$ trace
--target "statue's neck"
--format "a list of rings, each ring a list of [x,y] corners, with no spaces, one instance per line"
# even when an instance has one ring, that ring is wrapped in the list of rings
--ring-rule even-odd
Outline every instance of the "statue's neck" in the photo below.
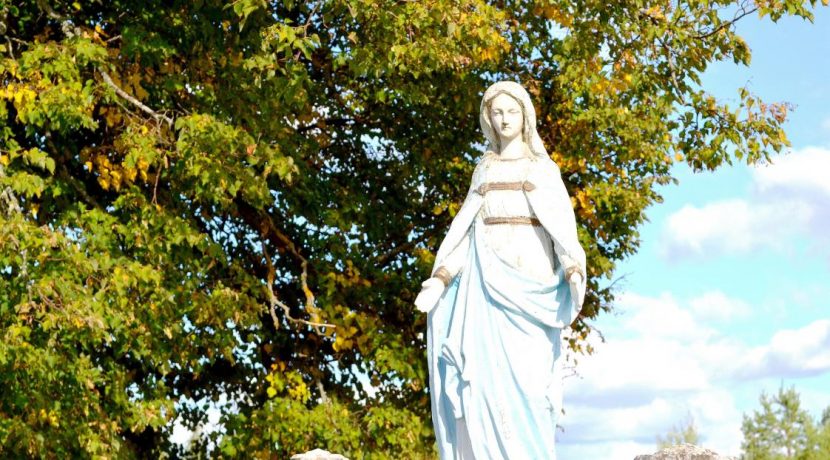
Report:
[[[521,136],[517,136],[506,143],[507,144],[502,145],[498,156],[503,159],[515,159],[522,158],[527,156],[527,147]]]

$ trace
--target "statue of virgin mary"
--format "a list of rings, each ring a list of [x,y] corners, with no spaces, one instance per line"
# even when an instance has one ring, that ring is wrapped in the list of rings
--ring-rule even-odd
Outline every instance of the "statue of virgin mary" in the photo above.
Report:
[[[432,416],[441,459],[555,459],[555,435],[557,418],[561,410],[561,367],[560,333],[578,316],[584,297],[586,281],[586,255],[578,240],[574,212],[557,165],[550,159],[536,130],[536,114],[528,93],[517,82],[501,81],[487,88],[481,103],[480,122],[489,147],[476,166],[467,197],[453,221],[437,253],[431,279],[425,280],[415,303],[418,309],[428,313],[428,352]]]

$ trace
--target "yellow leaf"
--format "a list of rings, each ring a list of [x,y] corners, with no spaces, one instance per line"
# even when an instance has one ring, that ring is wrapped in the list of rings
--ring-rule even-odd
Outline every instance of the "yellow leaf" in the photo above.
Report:
[[[88,161],[84,163],[84,167],[85,166],[87,170],[91,172],[93,168],[93,163],[90,161]]]
[[[120,172],[115,170],[111,172],[112,185],[117,191],[120,190],[120,187],[122,183],[122,176]]]
[[[8,165],[10,161],[8,156],[6,155],[0,155],[0,164],[4,165],[2,166],[6,166]]]

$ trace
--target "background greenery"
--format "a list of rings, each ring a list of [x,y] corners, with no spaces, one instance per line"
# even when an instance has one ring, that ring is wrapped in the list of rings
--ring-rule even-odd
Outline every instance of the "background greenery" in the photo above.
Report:
[[[424,349],[425,319],[411,305],[439,242],[458,207],[482,143],[477,120],[480,94],[493,80],[520,80],[535,100],[541,134],[570,191],[589,259],[589,294],[570,346],[583,353],[590,320],[612,308],[614,264],[636,251],[645,209],[661,200],[654,187],[671,182],[671,164],[684,161],[696,169],[714,169],[734,161],[759,162],[788,145],[782,127],[789,106],[762,101],[743,88],[736,88],[736,104],[719,102],[700,86],[700,74],[715,60],[749,63],[749,46],[734,33],[733,22],[748,14],[810,17],[815,1],[487,1],[483,0],[159,1],[0,1],[0,31],[4,48],[0,71],[0,455],[44,458],[182,456],[189,453],[169,441],[175,419],[194,429],[205,424],[210,401],[220,401],[222,431],[202,435],[189,446],[191,456],[211,446],[214,454],[279,458],[320,446],[356,459],[433,457]]]

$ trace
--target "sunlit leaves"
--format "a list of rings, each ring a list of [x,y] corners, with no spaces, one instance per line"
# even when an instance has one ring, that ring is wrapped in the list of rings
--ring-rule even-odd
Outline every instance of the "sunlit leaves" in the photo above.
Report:
[[[782,128],[789,106],[765,102],[744,89],[729,106],[700,87],[702,73],[715,60],[749,63],[750,49],[731,24],[743,14],[810,16],[811,2],[681,2],[610,3],[597,0],[554,0],[513,2],[380,0],[132,2],[0,2],[8,38],[0,67],[0,381],[0,454],[15,457],[155,457],[184,454],[168,442],[175,417],[199,434],[189,448],[194,452],[213,444],[226,456],[283,457],[319,446],[356,458],[423,458],[432,454],[424,347],[425,318],[411,304],[467,188],[482,141],[477,121],[481,91],[496,79],[520,80],[532,94],[544,143],[561,170],[580,222],[579,237],[588,252],[591,288],[582,318],[593,318],[612,306],[614,265],[635,251],[647,208],[660,200],[656,186],[672,183],[671,165],[682,160],[697,169],[713,169],[733,161],[759,162],[788,145]],[[218,402],[224,434],[202,432],[210,402]],[[569,345],[586,353],[587,323],[580,322]]]

